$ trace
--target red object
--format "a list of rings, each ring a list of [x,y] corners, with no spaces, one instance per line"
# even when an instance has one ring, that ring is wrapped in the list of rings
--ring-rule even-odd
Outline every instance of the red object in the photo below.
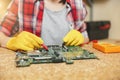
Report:
[[[88,44],[92,41],[87,42],[82,44],[79,45],[81,46],[85,46],[83,45]],[[98,40],[92,40],[93,43],[98,43]]]
[[[106,25],[100,27],[101,30],[105,30],[109,28],[110,28],[110,24],[106,24]]]
[[[84,46],[85,44],[89,44],[91,42],[85,42],[87,43],[80,44],[80,46]]]
[[[98,40],[92,40],[93,43],[98,43]]]
[[[42,44],[42,47],[47,50],[48,50],[48,47],[44,44]]]

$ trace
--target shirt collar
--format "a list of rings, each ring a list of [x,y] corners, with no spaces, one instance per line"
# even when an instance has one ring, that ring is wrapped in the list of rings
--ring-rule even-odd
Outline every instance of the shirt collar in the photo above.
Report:
[[[34,2],[37,1],[44,1],[42,0],[33,0]],[[70,3],[70,0],[66,0],[67,3]]]
[[[44,0],[33,0],[33,2],[42,1]]]
[[[70,0],[66,0],[66,6],[68,13],[70,12],[71,8],[70,4]],[[33,0],[34,2],[41,1],[45,1],[43,0]]]
[[[71,7],[69,1],[68,3],[67,1],[66,6],[68,13],[71,11]]]

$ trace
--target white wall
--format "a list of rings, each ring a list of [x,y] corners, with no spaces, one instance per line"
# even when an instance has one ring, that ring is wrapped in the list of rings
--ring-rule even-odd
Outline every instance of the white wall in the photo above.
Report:
[[[93,21],[98,20],[110,20],[111,22],[111,28],[109,32],[109,38],[111,39],[115,39],[120,40],[120,0],[108,0],[104,1],[106,0],[102,1],[102,0],[100,2],[96,0],[93,1],[95,1],[93,7]],[[88,15],[86,19],[88,22],[90,19],[89,14],[90,16],[89,8],[87,5]]]

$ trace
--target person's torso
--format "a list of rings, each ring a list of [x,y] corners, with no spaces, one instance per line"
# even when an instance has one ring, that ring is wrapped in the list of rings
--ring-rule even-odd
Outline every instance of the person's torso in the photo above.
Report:
[[[20,1],[19,4],[18,12],[19,26],[19,31],[23,31],[22,30],[30,32],[38,36],[41,36],[41,30],[43,21],[44,5],[44,1],[42,0],[34,2],[35,0],[34,1],[30,0],[31,1],[25,0],[18,0]],[[82,20],[84,19],[85,15],[82,14],[86,11],[82,11],[85,9],[82,6],[81,0],[71,0],[73,1],[66,0],[68,1],[66,6],[67,10],[67,16],[66,16],[69,26],[73,26],[71,27],[77,30],[81,30],[83,31],[86,29],[82,26],[81,26],[83,22]],[[80,4],[77,4],[78,3]]]
[[[68,22],[66,18],[67,13],[66,8],[67,7],[63,7],[65,8],[59,11],[52,11],[46,8],[44,8],[43,18],[41,32],[41,37],[46,45],[61,45],[63,43],[63,39],[65,35],[69,32],[70,28],[68,24]]]

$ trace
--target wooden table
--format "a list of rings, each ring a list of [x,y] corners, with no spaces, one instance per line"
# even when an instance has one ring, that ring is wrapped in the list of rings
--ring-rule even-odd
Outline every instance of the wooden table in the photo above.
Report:
[[[92,43],[88,44],[90,45],[86,45],[82,48],[84,48],[90,51],[95,53],[95,54],[100,60],[93,59],[91,60],[80,60],[74,61],[74,64],[68,65],[64,63],[58,63],[40,64],[32,64],[31,66],[27,67],[17,68],[15,65],[15,52],[8,50],[4,48],[0,48],[0,80],[120,80],[120,53],[105,54],[92,48]],[[115,43],[120,44],[120,41],[113,41],[107,40],[107,41]]]

